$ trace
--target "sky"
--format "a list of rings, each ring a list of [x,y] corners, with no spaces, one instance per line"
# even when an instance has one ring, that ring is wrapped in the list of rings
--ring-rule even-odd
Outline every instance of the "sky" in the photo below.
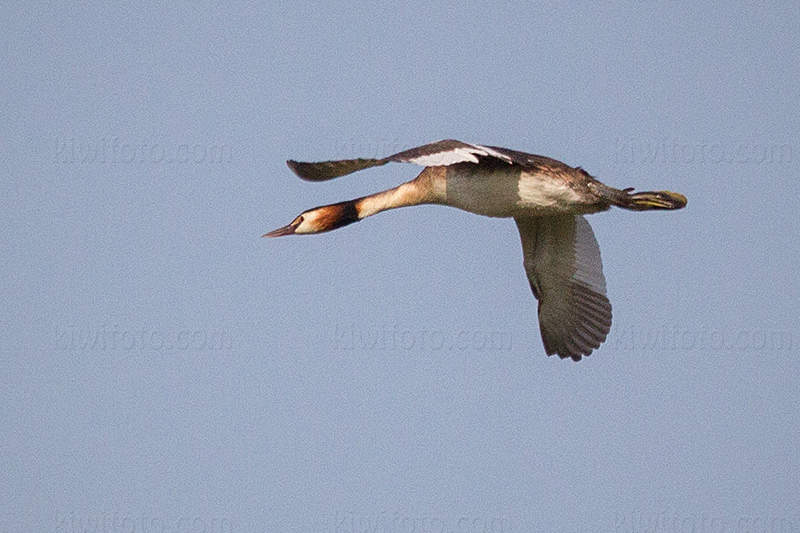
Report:
[[[543,531],[800,532],[800,213],[800,6],[795,2],[609,2],[593,5],[492,2],[448,3],[435,0],[394,5],[371,2],[270,2],[259,5],[174,2],[161,6],[133,3],[8,3],[0,20],[0,197],[0,532],[317,532],[450,533]],[[308,208],[363,196],[414,178],[419,168],[392,164],[326,183],[303,183],[284,162],[383,156],[445,137],[545,155],[584,169],[611,187],[678,191],[688,197],[687,209],[674,212],[609,211],[588,217],[600,246],[615,321],[606,343],[580,363],[545,356],[515,224],[435,205],[399,209],[324,235],[261,239]]]

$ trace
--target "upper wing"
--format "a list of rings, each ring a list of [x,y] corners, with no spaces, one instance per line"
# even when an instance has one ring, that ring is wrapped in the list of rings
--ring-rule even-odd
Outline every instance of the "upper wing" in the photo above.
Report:
[[[318,162],[299,162],[291,160],[287,160],[287,165],[296,175],[305,180],[314,181],[323,181],[328,180],[355,172],[364,169],[387,164],[390,160],[388,159],[360,159],[342,160]]]
[[[475,144],[471,144],[451,139],[436,142],[407,150],[388,157],[390,161],[411,163],[423,166],[446,166],[463,162],[479,163],[479,158],[491,158],[503,161],[509,164],[513,163],[512,159],[497,149]]]
[[[479,163],[479,158],[489,158],[505,162],[509,164],[518,163],[511,154],[523,154],[516,152],[453,140],[442,140],[400,152],[382,159],[357,159],[315,162],[299,162],[291,160],[287,161],[287,165],[302,179],[313,181],[324,181],[352,173],[367,168],[384,165],[390,162],[398,162],[411,163],[423,166],[446,166],[463,162]]]
[[[521,217],[515,218],[521,237],[525,268],[533,293],[539,301],[539,321],[543,344],[548,355],[557,354],[562,358],[570,357],[577,361],[584,355],[588,355],[604,342],[610,330],[613,313],[607,296],[599,248],[588,222],[581,215],[560,215],[546,217]]]

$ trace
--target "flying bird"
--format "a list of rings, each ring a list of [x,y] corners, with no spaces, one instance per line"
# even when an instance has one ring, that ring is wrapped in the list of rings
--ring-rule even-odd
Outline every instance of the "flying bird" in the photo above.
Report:
[[[336,229],[389,209],[424,204],[446,205],[484,216],[513,218],[519,230],[523,252],[523,263],[532,291],[538,302],[539,325],[545,353],[579,361],[603,344],[610,330],[613,310],[607,297],[599,247],[591,228],[583,215],[608,210],[612,205],[633,211],[681,209],[688,203],[684,195],[667,191],[633,193],[633,188],[617,189],[603,184],[579,167],[571,167],[554,159],[508,149],[449,140],[443,140],[414,148],[380,159],[357,159],[315,162],[287,161],[287,165],[302,179],[315,182],[328,180],[392,162],[411,163],[425,167],[415,179],[388,190],[360,198],[310,209],[297,216],[292,223],[263,235],[267,237],[321,233]]]

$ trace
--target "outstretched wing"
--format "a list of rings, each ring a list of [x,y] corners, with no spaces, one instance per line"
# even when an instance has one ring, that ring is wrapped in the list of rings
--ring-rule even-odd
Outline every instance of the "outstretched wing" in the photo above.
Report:
[[[557,354],[562,358],[570,357],[576,361],[589,354],[604,342],[610,330],[613,313],[607,296],[599,248],[589,223],[581,215],[559,215],[544,217],[519,217],[515,218],[520,233],[524,258],[524,266],[533,292],[539,303],[539,315],[540,329],[545,350],[548,355]]]
[[[391,160],[387,159],[361,159],[341,160],[318,162],[299,162],[291,160],[287,160],[287,165],[296,175],[305,180],[312,181],[325,181],[349,174],[364,169],[387,164]]]
[[[311,181],[323,181],[346,175],[367,168],[384,165],[390,162],[412,163],[423,166],[446,166],[463,162],[479,163],[482,159],[487,158],[503,161],[511,165],[515,162],[509,151],[453,140],[442,140],[400,152],[382,159],[357,159],[315,162],[299,162],[290,160],[286,163],[300,178]]]

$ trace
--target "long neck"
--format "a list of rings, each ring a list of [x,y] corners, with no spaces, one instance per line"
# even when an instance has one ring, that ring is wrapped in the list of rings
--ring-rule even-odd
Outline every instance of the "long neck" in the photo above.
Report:
[[[389,209],[431,203],[441,203],[444,198],[444,176],[446,171],[445,167],[428,167],[415,179],[399,186],[385,191],[361,198],[354,201],[359,220]]]

